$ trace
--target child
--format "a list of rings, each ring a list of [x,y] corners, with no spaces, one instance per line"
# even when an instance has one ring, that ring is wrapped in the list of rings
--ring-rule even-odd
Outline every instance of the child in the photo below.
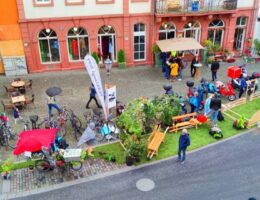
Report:
[[[20,112],[18,108],[14,105],[13,108],[13,114],[15,125],[17,121],[17,120],[21,119]]]
[[[171,69],[171,74],[170,72],[171,76],[171,79],[172,81],[176,79],[178,75],[178,70],[179,66],[176,62],[175,60],[174,60],[170,67]]]

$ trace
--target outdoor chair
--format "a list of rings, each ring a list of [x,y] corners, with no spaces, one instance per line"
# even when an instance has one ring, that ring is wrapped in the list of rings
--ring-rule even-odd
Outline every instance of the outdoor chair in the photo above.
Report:
[[[9,102],[5,102],[2,100],[1,102],[5,112],[6,110],[10,109],[8,110],[13,109],[13,104]]]
[[[11,93],[11,97],[16,97],[21,95],[20,92],[16,91],[15,91]]]
[[[15,88],[11,86],[7,86],[3,85],[4,88],[7,95],[10,96],[10,93],[14,92],[17,90]]]
[[[21,78],[15,78],[14,81],[17,81],[15,82],[20,81],[21,81]]]
[[[30,78],[30,80],[25,82],[25,86],[24,84],[25,89],[31,89],[32,91],[32,80]]]
[[[32,104],[35,106],[34,102],[34,98],[35,96],[36,95],[32,94],[31,98],[25,97],[25,106]]]

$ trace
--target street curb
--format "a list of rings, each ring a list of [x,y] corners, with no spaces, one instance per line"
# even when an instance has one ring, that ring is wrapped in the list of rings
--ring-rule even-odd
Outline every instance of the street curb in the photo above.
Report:
[[[44,188],[40,188],[36,190],[29,191],[13,194],[6,194],[0,195],[0,200],[4,200],[16,198],[20,197],[24,197],[28,196],[42,193],[67,187],[87,182],[96,180],[102,178],[103,178],[122,173],[131,171],[137,169],[143,168],[148,166],[152,166],[161,162],[171,160],[177,157],[177,155],[163,159],[154,161],[151,163],[147,163],[137,166],[126,167],[124,168],[113,171],[107,172],[97,175],[87,177],[76,180],[71,181],[54,185]],[[197,149],[192,150],[187,152],[187,154],[192,154],[194,153],[222,143],[224,143],[235,138],[240,137],[244,135],[254,131],[258,129],[257,127],[252,129],[251,129],[238,134],[225,139],[210,144]]]

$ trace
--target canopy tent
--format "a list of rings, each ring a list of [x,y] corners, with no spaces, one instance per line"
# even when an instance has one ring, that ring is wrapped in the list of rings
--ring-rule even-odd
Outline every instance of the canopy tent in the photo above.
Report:
[[[198,49],[203,49],[205,48],[201,46],[199,42],[192,38],[173,38],[175,39],[161,40],[156,41],[157,44],[162,52],[178,51],[182,51]]]

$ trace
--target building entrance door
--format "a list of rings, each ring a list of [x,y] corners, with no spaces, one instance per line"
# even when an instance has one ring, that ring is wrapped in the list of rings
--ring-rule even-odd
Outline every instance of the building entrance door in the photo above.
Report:
[[[235,33],[235,38],[234,38],[235,40],[234,45],[234,49],[239,50],[239,51],[241,54],[243,50],[244,38],[245,32],[245,28],[236,28]]]

